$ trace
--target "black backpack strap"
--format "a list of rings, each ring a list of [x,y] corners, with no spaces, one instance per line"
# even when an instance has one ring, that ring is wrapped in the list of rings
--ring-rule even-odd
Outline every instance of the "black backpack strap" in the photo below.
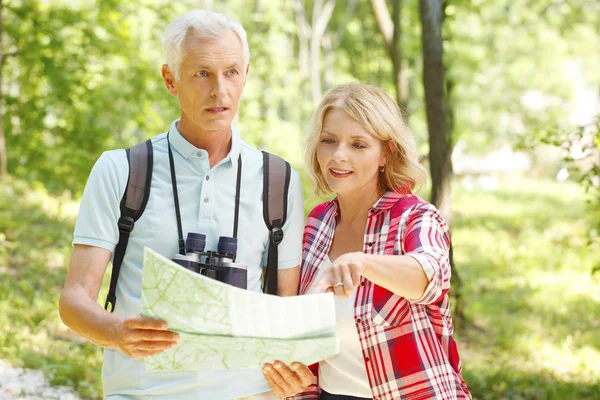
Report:
[[[278,245],[283,239],[283,233],[282,229],[286,219],[287,213],[287,207],[288,191],[291,174],[291,167],[289,163],[276,155],[263,151],[263,215],[265,223],[270,232],[268,250],[268,255],[266,269],[263,273],[263,289],[264,293],[276,295],[278,284]]]
[[[119,237],[119,241],[115,248],[112,271],[109,290],[105,305],[107,311],[113,312],[116,304],[116,287],[121,267],[128,243],[129,237],[135,223],[142,214],[145,208],[149,197],[153,166],[153,149],[151,140],[146,141],[126,150],[129,167],[129,175],[127,185],[120,204],[121,215],[118,221]]]

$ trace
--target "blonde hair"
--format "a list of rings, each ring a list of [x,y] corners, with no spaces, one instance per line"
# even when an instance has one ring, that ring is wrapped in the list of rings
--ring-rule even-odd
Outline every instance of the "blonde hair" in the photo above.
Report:
[[[425,184],[427,177],[427,171],[418,161],[418,156],[413,137],[406,127],[400,109],[393,99],[381,89],[372,85],[356,83],[348,83],[336,86],[329,90],[324,96],[313,115],[308,139],[306,143],[304,159],[308,174],[312,182],[315,192],[320,195],[327,194],[332,192],[320,170],[316,152],[319,143],[325,115],[332,108],[340,109],[346,113],[363,127],[366,131],[379,140],[386,157],[384,172],[379,173],[379,188],[381,192],[393,191],[400,192],[408,188],[412,190]]]

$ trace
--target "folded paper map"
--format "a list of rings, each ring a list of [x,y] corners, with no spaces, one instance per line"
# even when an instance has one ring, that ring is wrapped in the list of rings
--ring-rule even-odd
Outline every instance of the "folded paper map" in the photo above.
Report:
[[[144,359],[146,370],[150,372],[194,370],[201,371],[235,369],[260,369],[264,364],[279,360],[287,364],[298,362],[309,365],[335,355],[339,352],[339,340],[336,332],[334,299],[332,293],[286,297],[279,297],[240,289],[192,272],[163,257],[149,248],[145,248],[143,267],[141,307],[143,316],[167,321],[170,330],[180,333],[180,340],[176,347]]]

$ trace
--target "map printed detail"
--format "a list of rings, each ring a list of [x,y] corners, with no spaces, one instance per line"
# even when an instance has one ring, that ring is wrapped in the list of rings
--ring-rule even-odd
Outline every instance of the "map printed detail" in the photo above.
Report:
[[[141,306],[143,316],[165,320],[170,330],[180,333],[180,340],[177,346],[153,356],[144,358],[147,372],[192,370],[201,371],[236,369],[260,369],[264,364],[279,360],[287,364],[298,362],[309,365],[335,355],[339,352],[339,339],[336,332],[334,299],[332,293],[286,297],[280,297],[243,290],[194,273],[163,257],[149,248],[145,248],[143,268]]]

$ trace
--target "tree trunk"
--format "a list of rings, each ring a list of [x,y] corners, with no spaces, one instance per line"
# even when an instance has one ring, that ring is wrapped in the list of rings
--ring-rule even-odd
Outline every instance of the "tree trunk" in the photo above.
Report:
[[[335,6],[335,0],[328,0],[324,6],[323,5],[321,0],[315,0],[313,7],[310,47],[311,86],[312,100],[315,105],[320,101],[322,92],[321,73],[321,62],[320,58],[321,52],[321,42]]]
[[[402,35],[401,22],[401,18],[402,0],[392,0],[392,14],[389,13],[385,0],[370,0],[376,17],[379,30],[383,35],[389,57],[392,63],[394,81],[397,103],[401,106],[403,110],[407,110],[408,100],[408,95],[405,82],[405,72],[402,67],[402,48],[401,39]]]
[[[308,78],[309,74],[309,49],[308,42],[311,34],[309,25],[305,14],[303,0],[294,0],[293,4],[296,18],[296,25],[299,48],[298,60],[299,66],[299,71],[302,78]]]
[[[334,83],[335,72],[334,70],[335,52],[341,41],[348,22],[357,6],[358,0],[349,0],[347,3],[343,18],[337,28],[337,31],[333,33],[329,33],[324,35],[322,40],[322,44],[325,56],[324,70],[325,86],[326,90],[330,89]]]
[[[329,90],[334,84],[334,62],[335,56],[333,47],[332,38],[328,35],[324,35],[322,42],[324,54],[324,84],[325,90]]]
[[[452,312],[455,328],[460,328],[467,322],[466,317],[464,312],[463,283],[462,279],[457,270],[454,261],[452,240],[450,243],[449,255],[449,259],[451,270],[451,282],[452,290],[449,292],[453,300]]]
[[[305,10],[305,5],[303,0],[294,0],[293,4],[296,15],[296,20],[299,43],[299,65],[301,76],[310,76],[311,97],[313,104],[317,104],[321,98],[322,87],[321,78],[321,62],[320,58],[322,42],[326,29],[335,7],[335,0],[328,0],[323,6],[323,0],[315,0],[313,4],[312,19],[310,26],[307,20]]]
[[[310,65],[311,95],[313,105],[317,105],[321,97],[321,70],[320,53],[321,41],[317,37],[313,36],[310,43]]]
[[[396,91],[396,97],[397,103],[401,106],[403,110],[406,110],[408,97],[404,90],[403,84],[402,53],[401,34],[402,36],[401,21],[401,9],[402,5],[401,0],[394,0],[393,5],[392,18],[394,29],[391,43],[389,47],[389,53],[393,68],[394,79],[394,83]]]
[[[450,225],[452,218],[451,199],[451,180],[452,176],[451,149],[449,138],[447,134],[447,107],[446,103],[441,25],[442,19],[442,7],[441,0],[420,0],[420,13],[422,29],[423,73],[427,120],[429,135],[429,157],[432,182],[432,192],[431,201],[440,211]]]
[[[4,63],[4,59],[5,55],[3,51],[3,43],[2,39],[3,33],[3,17],[2,0],[0,0],[0,178],[7,175],[7,156],[5,139],[4,130],[4,112],[2,86],[2,71]]]
[[[429,159],[432,182],[432,190],[431,201],[440,211],[450,227],[452,226],[451,187],[452,170],[451,153],[452,148],[451,136],[454,125],[454,113],[451,102],[451,93],[453,89],[453,81],[445,79],[445,71],[443,61],[443,47],[442,32],[443,10],[441,0],[420,0],[420,14],[422,29],[423,74],[427,119],[429,134]],[[453,314],[456,327],[465,323],[464,306],[464,300],[462,294],[462,281],[454,263],[452,242],[450,242],[450,267],[451,265],[454,305]]]
[[[454,131],[455,121],[455,116],[453,104],[453,94],[455,85],[455,81],[446,75],[445,79],[446,97],[447,123],[447,136],[450,143],[450,149],[452,150],[454,144],[452,140]]]
[[[258,103],[258,107],[260,111],[260,119],[263,131],[267,124],[269,109],[269,101],[267,101],[267,96],[260,96]],[[261,38],[264,36],[267,29],[266,24],[262,22],[257,22],[255,25],[254,35]],[[255,0],[254,11],[255,15],[264,15],[264,4],[265,0]],[[270,81],[267,79],[259,79],[261,92],[266,94],[269,90]],[[264,135],[260,135],[261,140],[257,143],[258,149],[265,149],[269,146]]]
[[[281,120],[286,120],[290,119],[289,112],[294,109],[295,103],[293,103],[299,99],[292,99],[291,96],[286,96],[280,100],[278,111],[278,118]],[[291,31],[286,31],[284,36],[286,44],[285,46],[286,52],[286,56],[288,60],[295,60],[294,47],[294,35]],[[291,79],[287,79],[286,75],[280,78],[280,84],[283,86],[285,93],[292,93],[294,89],[293,87],[294,83]]]

